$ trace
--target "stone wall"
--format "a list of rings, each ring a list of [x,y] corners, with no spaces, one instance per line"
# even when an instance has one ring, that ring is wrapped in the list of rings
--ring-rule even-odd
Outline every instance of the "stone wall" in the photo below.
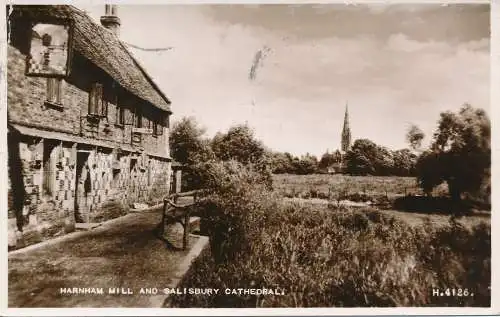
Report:
[[[9,122],[23,124],[28,126],[60,132],[110,143],[110,146],[127,146],[143,150],[149,154],[164,157],[169,157],[168,137],[169,131],[168,125],[162,127],[163,133],[157,136],[148,134],[141,135],[140,139],[131,133],[135,122],[134,115],[135,109],[140,108],[143,115],[143,126],[148,126],[150,121],[157,120],[160,116],[159,111],[147,103],[124,91],[114,87],[112,80],[102,71],[77,54],[74,58],[72,75],[62,83],[62,107],[53,107],[45,102],[47,78],[25,76],[25,56],[15,47],[8,45],[8,110]],[[87,117],[88,113],[89,87],[96,82],[105,84],[104,92],[108,105],[108,112],[107,116],[97,121]],[[115,94],[120,94],[119,106],[125,108],[126,120],[126,125],[119,125],[117,121],[117,108]]]
[[[125,125],[116,123],[117,99],[113,98],[112,81],[107,75],[76,53],[74,57],[71,76],[63,82],[62,107],[55,107],[45,103],[47,78],[25,76],[25,56],[15,47],[8,45],[8,122],[12,125],[9,129],[9,189],[8,216],[9,248],[19,248],[75,230],[75,222],[100,222],[125,214],[130,204],[137,202],[155,202],[168,193],[170,188],[170,164],[168,142],[168,125],[162,128],[162,135],[141,135],[139,139],[132,134],[135,109],[140,108],[143,114],[143,126],[148,126],[148,121],[158,117],[158,110],[125,91],[120,91],[119,107],[125,107],[128,118]],[[105,95],[108,100],[108,116],[95,121],[88,118],[89,87],[94,81],[104,84]],[[78,208],[74,207],[80,179],[77,172],[83,160],[89,179],[84,185],[86,193],[78,198]],[[17,126],[30,127],[30,135],[17,131]]]

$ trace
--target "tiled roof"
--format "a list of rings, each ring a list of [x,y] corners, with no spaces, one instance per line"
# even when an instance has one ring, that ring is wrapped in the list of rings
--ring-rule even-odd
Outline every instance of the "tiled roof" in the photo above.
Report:
[[[165,111],[170,112],[170,101],[160,90],[145,71],[138,63],[125,46],[111,31],[96,23],[84,12],[72,6],[64,5],[15,5],[14,12],[33,18],[41,17],[73,19],[74,23],[73,48],[87,59],[104,71],[126,90],[140,98]]]

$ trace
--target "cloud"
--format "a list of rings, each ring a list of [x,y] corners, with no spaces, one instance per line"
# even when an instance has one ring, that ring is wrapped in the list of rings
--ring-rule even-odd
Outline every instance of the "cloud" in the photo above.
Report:
[[[318,6],[296,6],[293,10],[284,6],[232,6],[123,6],[120,10],[122,22],[121,36],[125,41],[146,47],[174,46],[174,50],[158,54],[132,50],[173,103],[174,119],[187,115],[195,115],[211,135],[236,123],[248,122],[267,145],[274,149],[299,154],[307,152],[319,155],[327,149],[333,150],[339,146],[345,103],[349,102],[353,138],[367,138],[391,148],[405,147],[404,135],[410,122],[420,125],[427,135],[431,135],[441,111],[458,109],[465,101],[488,110],[489,100],[489,29],[476,19],[484,16],[484,6],[442,8],[417,6],[415,10],[403,6],[386,8],[370,14],[366,6],[347,7],[340,5]],[[271,48],[253,81],[248,77],[256,52],[264,47]],[[152,35],[144,36],[146,31]]]

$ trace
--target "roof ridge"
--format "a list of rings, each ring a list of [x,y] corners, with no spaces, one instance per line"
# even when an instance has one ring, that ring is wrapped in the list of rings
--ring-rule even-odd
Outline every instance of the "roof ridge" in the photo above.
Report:
[[[129,50],[126,45],[122,40],[118,39],[118,41],[120,44],[131,58],[138,68],[143,74],[148,81],[153,87],[168,104],[171,104],[171,102],[165,94],[161,91],[159,87],[154,81],[151,76],[147,73],[145,69],[140,63],[137,59]]]
[[[115,34],[97,22],[87,13],[73,5],[47,5],[37,6],[17,5],[17,10],[26,11],[30,17],[44,17],[48,16],[59,17],[65,17],[73,20],[75,29],[73,39],[74,50],[79,52],[80,55],[102,70],[127,91],[155,107],[164,111],[171,113],[170,105],[170,101],[129,49]]]
[[[117,41],[123,48],[131,58],[134,63],[152,86],[165,101],[169,104],[171,104],[171,102],[165,94],[161,90],[157,84],[154,81],[150,75],[146,72],[145,68],[141,65],[137,59],[129,50],[123,41],[118,37],[116,37]],[[87,18],[98,27],[102,30],[104,30],[114,36],[115,36],[113,32],[99,23],[93,21],[92,17],[89,16],[85,11],[80,9],[75,6],[70,4],[68,6],[78,11]]]

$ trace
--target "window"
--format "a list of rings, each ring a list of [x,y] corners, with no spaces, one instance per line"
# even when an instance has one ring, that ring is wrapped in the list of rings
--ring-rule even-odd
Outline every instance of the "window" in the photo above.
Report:
[[[136,128],[142,128],[142,114],[140,110],[141,109],[136,109]]]
[[[123,126],[125,123],[125,110],[124,108],[117,105],[116,108],[116,124]]]
[[[62,79],[58,78],[47,78],[47,86],[46,97],[46,101],[52,104],[61,105],[62,103]]]
[[[163,128],[161,124],[159,122],[155,121],[154,120],[152,127],[153,131],[153,135],[155,136],[159,136],[163,134]]]
[[[89,96],[89,112],[88,110],[89,115],[107,117],[108,103],[104,100],[103,91],[103,85],[98,83],[92,84],[91,90]]]
[[[119,99],[117,95],[116,94],[114,98],[115,104],[116,113],[115,124],[117,125],[124,126],[125,124],[125,108],[119,105]]]

